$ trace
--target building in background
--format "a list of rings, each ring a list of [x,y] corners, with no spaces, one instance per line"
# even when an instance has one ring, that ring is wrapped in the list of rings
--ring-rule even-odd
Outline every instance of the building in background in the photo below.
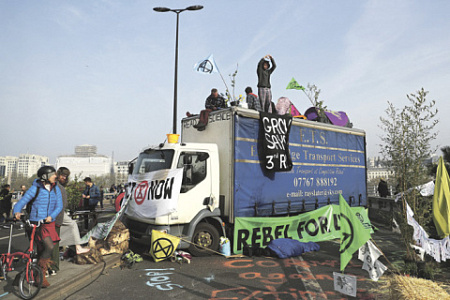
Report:
[[[128,179],[128,169],[129,161],[119,161],[114,163],[114,169],[115,181],[117,185],[119,184],[123,184],[127,183]]]
[[[71,155],[62,155],[57,158],[56,163],[56,168],[63,167],[67,167],[71,172],[72,176],[77,176],[82,179],[86,177],[111,175],[112,158],[105,155],[97,154],[97,147],[93,145],[81,145],[75,147],[75,154]]]
[[[33,154],[20,154],[19,157],[12,156],[8,156],[0,157],[0,176],[5,177],[10,177],[14,175],[22,176],[28,178],[36,175],[38,170],[41,166],[49,164],[49,157]]]
[[[37,174],[38,169],[43,166],[49,164],[49,158],[45,156],[43,156],[32,154],[20,154],[18,159],[17,162],[17,174],[23,176],[27,178],[34,176],[38,175]]]
[[[2,156],[4,157],[0,157],[0,176],[3,177],[9,177],[13,174],[15,174],[17,167],[18,157],[12,156]]]

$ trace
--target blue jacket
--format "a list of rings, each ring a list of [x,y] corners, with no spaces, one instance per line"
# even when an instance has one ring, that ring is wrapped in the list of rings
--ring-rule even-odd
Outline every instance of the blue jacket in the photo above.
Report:
[[[54,221],[63,208],[62,196],[61,191],[57,185],[54,185],[51,189],[51,191],[48,191],[40,180],[36,179],[31,186],[20,200],[15,204],[13,212],[14,214],[21,211],[26,205],[30,201],[31,201],[36,194],[37,187],[39,187],[39,193],[32,206],[30,216],[30,221],[38,221],[46,218],[51,215],[53,221]]]
[[[101,197],[100,189],[94,184],[91,187],[87,186],[86,187],[83,193],[84,195],[88,195],[90,196],[89,201],[89,205],[95,205],[100,201]]]

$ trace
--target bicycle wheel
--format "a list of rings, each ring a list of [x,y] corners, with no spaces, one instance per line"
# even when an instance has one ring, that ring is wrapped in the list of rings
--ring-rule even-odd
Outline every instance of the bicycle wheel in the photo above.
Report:
[[[20,275],[19,288],[20,294],[23,299],[31,299],[36,296],[39,292],[41,288],[43,279],[43,275],[41,270],[38,266],[34,264],[30,264]]]

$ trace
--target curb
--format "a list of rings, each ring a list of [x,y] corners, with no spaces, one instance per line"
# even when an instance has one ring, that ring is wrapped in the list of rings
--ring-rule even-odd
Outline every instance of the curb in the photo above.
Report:
[[[104,256],[103,255],[104,263],[98,263],[86,268],[80,272],[78,272],[68,279],[63,282],[53,284],[48,288],[41,290],[35,299],[39,299],[54,300],[64,299],[70,296],[78,290],[86,286],[97,279],[98,276],[105,270],[111,268],[116,265],[120,263],[121,254],[111,254]]]

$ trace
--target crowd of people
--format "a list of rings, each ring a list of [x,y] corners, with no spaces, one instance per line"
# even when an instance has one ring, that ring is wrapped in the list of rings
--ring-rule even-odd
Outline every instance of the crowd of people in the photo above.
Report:
[[[78,255],[91,251],[88,247],[82,245],[81,240],[80,233],[77,222],[69,215],[68,204],[68,198],[66,187],[69,181],[70,172],[69,168],[61,167],[57,170],[51,166],[42,166],[37,173],[37,177],[33,182],[30,188],[22,185],[19,193],[15,193],[18,201],[13,205],[13,195],[10,184],[4,184],[0,192],[0,223],[4,223],[12,216],[18,221],[23,214],[32,223],[44,222],[36,233],[35,239],[38,256],[38,265],[46,275],[43,279],[42,286],[47,288],[50,284],[47,279],[48,275],[54,275],[59,271],[60,251],[66,249],[73,249],[72,251]],[[103,191],[94,183],[89,176],[84,179],[85,188],[82,194],[82,205],[79,209],[93,211],[100,202],[102,204]],[[26,233],[30,238],[30,232]]]

